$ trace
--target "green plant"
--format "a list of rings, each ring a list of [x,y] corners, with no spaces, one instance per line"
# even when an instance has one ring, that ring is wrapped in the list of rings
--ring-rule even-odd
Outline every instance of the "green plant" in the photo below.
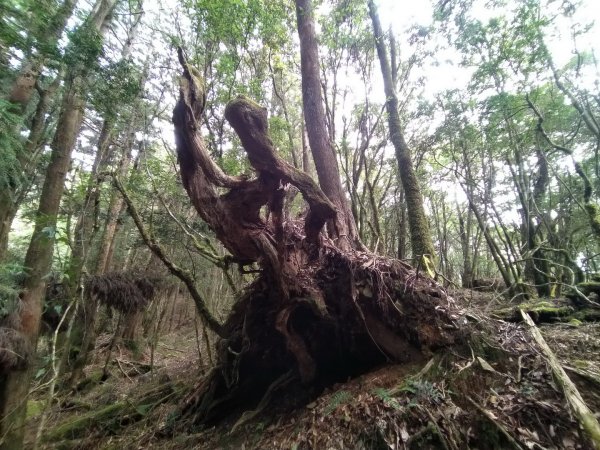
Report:
[[[342,390],[333,394],[327,406],[324,411],[324,414],[327,415],[331,414],[340,405],[348,403],[352,399],[352,395],[348,391]]]
[[[443,395],[435,385],[429,381],[416,379],[418,380],[409,379],[398,391],[413,394],[407,406],[411,407],[415,406],[424,401],[428,401],[434,403],[441,401],[443,397]]]
[[[0,318],[9,314],[13,310],[17,303],[19,298],[19,282],[23,274],[23,267],[16,264],[0,264]]]
[[[22,143],[17,134],[17,131],[20,127],[22,118],[12,112],[13,105],[4,99],[0,99],[0,189],[13,189],[19,184],[21,176],[21,166],[18,160],[18,156],[22,150]]]
[[[390,390],[383,388],[377,388],[373,390],[373,394],[382,400],[386,405],[391,407],[397,410],[401,410],[402,408],[400,404],[397,399],[392,396]]]

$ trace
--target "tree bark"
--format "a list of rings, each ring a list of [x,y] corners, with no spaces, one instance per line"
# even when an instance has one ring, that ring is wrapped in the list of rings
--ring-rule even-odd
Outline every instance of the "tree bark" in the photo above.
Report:
[[[324,193],[335,206],[337,213],[336,221],[328,229],[340,246],[357,246],[362,249],[350,206],[342,188],[337,161],[331,140],[326,128],[326,123],[321,86],[319,58],[312,4],[312,0],[296,0],[297,25],[300,43],[303,109],[309,143],[313,156],[320,186]]]
[[[60,75],[45,89],[40,91],[40,97],[33,117],[31,123],[30,130],[24,150],[18,153],[17,160],[22,170],[21,184],[13,189],[4,189],[0,190],[0,262],[5,260],[8,247],[8,240],[13,221],[23,200],[26,196],[32,184],[35,177],[33,173],[40,154],[40,149],[43,143],[42,140],[47,121],[46,116],[54,99],[55,94],[59,86],[61,79]]]
[[[409,148],[405,140],[402,130],[398,107],[398,101],[395,90],[390,64],[388,58],[381,26],[376,7],[373,1],[369,0],[368,4],[373,26],[376,47],[380,63],[383,78],[390,137],[395,150],[399,173],[403,188],[408,212],[408,220],[413,257],[417,259],[424,255],[434,259],[435,253],[424,208],[420,187],[413,165]]]
[[[40,92],[40,98],[30,128],[29,138],[22,151],[18,152],[17,159],[23,172],[22,185],[27,186],[31,180],[31,166],[35,159],[35,151],[40,138],[49,104],[58,86],[53,83],[45,90],[40,86],[39,79],[47,57],[48,53],[38,49],[37,53],[25,61],[8,94],[8,101],[13,105],[12,109],[20,116],[24,116],[28,106],[36,89]],[[8,245],[8,239],[12,223],[20,205],[20,200],[25,195],[19,195],[19,186],[0,190],[0,262],[5,259]],[[44,33],[45,37],[44,47],[48,48],[56,45],[75,6],[76,0],[65,0],[56,13],[50,20]]]
[[[79,310],[79,317],[75,324],[68,347],[68,356],[62,359],[71,366],[72,370],[68,385],[72,385],[81,379],[91,351],[94,347],[96,339],[96,317],[98,306],[91,296],[83,296],[86,300]],[[110,250],[117,227],[118,217],[123,205],[122,197],[113,189],[108,209],[106,221],[95,266],[93,271],[94,275],[103,275],[107,270]],[[83,210],[75,235],[78,240],[72,253],[71,264],[72,273],[71,278],[72,286],[71,295],[77,295],[80,288],[82,271],[87,256],[84,251],[84,247],[91,242],[93,226],[93,222],[88,215],[88,211]],[[138,118],[134,111],[124,132],[125,138],[121,157],[117,171],[117,176],[125,178],[129,168]],[[104,122],[99,140],[97,159],[98,164],[105,157],[104,153],[108,151],[112,135],[118,131],[114,129],[114,122],[106,118]],[[126,40],[121,51],[121,60],[125,61],[130,57],[132,47],[143,14],[138,14],[128,31]],[[97,179],[98,165],[92,169],[93,180],[88,189],[89,199],[98,198],[100,185]],[[145,80],[141,78],[140,85],[144,84]]]
[[[24,62],[19,74],[11,87],[8,99],[15,107],[17,113],[22,114],[24,113],[31,99],[48,54],[47,51],[42,51],[38,48],[38,52],[28,60]],[[77,0],[65,0],[58,9],[54,17],[47,23],[47,27],[44,31],[44,42],[43,46],[47,49],[56,46],[65,28],[66,24],[74,9]],[[37,43],[37,47],[41,48],[41,43]]]
[[[46,276],[51,269],[58,212],[73,149],[82,122],[85,102],[83,95],[84,81],[88,73],[88,67],[74,67],[68,77],[56,131],[51,147],[52,152],[40,198],[33,235],[26,255],[24,264],[27,269],[27,275],[23,283],[23,290],[19,310],[14,312],[19,329],[33,350],[36,347],[46,285]],[[0,435],[4,436],[4,442],[0,448],[22,448],[23,442],[27,394],[31,372],[27,371],[8,371],[4,376],[4,383],[0,383],[0,390],[4,390],[0,398],[4,401],[0,406],[0,416],[5,417],[0,426]],[[93,14],[88,20],[89,25],[99,32],[110,16],[115,0],[100,0]]]

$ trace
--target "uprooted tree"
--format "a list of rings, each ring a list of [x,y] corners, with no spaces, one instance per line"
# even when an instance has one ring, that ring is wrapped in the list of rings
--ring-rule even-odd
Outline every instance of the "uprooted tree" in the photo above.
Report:
[[[205,103],[204,85],[197,71],[187,63],[180,49],[179,57],[183,70],[180,87],[180,97],[173,114],[178,156],[183,184],[198,213],[240,266],[257,263],[259,275],[239,298],[226,322],[221,324],[203,308],[199,308],[205,322],[219,337],[217,366],[184,401],[183,414],[198,422],[215,419],[224,414],[233,406],[241,404],[251,408],[278,388],[293,380],[305,385],[321,386],[367,370],[386,361],[413,361],[440,347],[454,343],[460,339],[459,314],[448,296],[423,270],[411,268],[408,264],[363,251],[356,243],[337,245],[344,236],[335,236],[336,230],[346,229],[347,218],[308,175],[289,164],[278,156],[268,133],[266,110],[246,97],[238,97],[227,105],[224,115],[239,137],[255,174],[252,178],[225,174],[210,157],[199,130]],[[298,218],[289,217],[286,191],[298,189],[306,204],[306,211]]]

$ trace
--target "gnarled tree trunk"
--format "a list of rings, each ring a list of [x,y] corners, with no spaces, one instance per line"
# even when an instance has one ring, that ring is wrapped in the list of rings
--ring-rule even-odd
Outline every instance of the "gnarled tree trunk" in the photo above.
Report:
[[[418,359],[431,350],[455,342],[459,332],[453,302],[435,282],[404,263],[351,248],[341,249],[321,233],[326,222],[336,220],[336,207],[309,176],[286,162],[277,155],[268,133],[266,110],[245,97],[237,97],[226,106],[225,116],[238,135],[257,176],[250,179],[225,174],[211,159],[199,131],[205,96],[198,72],[186,63],[180,50],[183,72],[179,101],[174,111],[177,150],[183,184],[195,208],[239,264],[258,263],[260,274],[239,299],[227,321],[221,325],[210,315],[204,319],[220,337],[217,367],[184,402],[183,413],[197,421],[216,419],[234,405],[255,406],[263,395],[295,379],[306,385],[321,386],[359,373],[388,360],[403,361]],[[283,220],[285,192],[289,185],[296,186],[306,202],[306,211],[301,218]],[[261,208],[267,205],[268,215],[261,214]],[[228,192],[219,195],[217,188],[225,188]]]

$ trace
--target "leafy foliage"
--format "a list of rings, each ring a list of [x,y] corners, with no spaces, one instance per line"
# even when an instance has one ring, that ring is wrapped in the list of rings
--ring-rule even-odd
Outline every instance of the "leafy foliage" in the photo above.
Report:
[[[24,273],[23,267],[18,265],[5,263],[6,264],[0,264],[0,319],[13,311],[19,300],[19,293],[20,291],[19,284],[23,277]]]
[[[105,119],[115,121],[120,109],[134,106],[136,99],[140,96],[142,74],[137,66],[131,60],[127,59],[114,62],[110,62],[94,73],[94,80],[90,91],[91,103],[95,108],[98,113],[102,115]]]
[[[20,128],[22,120],[20,116],[12,112],[13,105],[6,100],[0,99],[0,189],[6,189],[13,188],[19,184],[21,175],[21,167],[18,159],[22,151],[22,141],[17,137],[17,133]]]
[[[338,408],[338,407],[351,401],[353,397],[351,393],[347,391],[343,390],[339,390],[334,393],[331,397],[327,406],[324,411],[324,415],[329,415]]]
[[[103,52],[103,39],[99,32],[91,24],[87,22],[68,33],[69,45],[65,51],[64,62],[67,66],[91,69],[97,68],[99,59]]]

